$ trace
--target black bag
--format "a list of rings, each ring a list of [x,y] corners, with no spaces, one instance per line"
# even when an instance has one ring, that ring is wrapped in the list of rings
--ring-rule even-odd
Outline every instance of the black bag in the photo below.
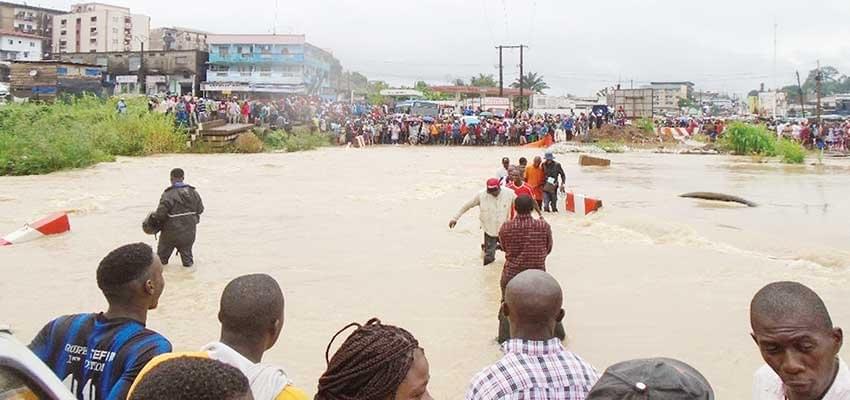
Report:
[[[156,218],[155,213],[151,213],[142,221],[142,228],[145,233],[151,235],[155,235],[159,233],[162,229],[163,222]]]

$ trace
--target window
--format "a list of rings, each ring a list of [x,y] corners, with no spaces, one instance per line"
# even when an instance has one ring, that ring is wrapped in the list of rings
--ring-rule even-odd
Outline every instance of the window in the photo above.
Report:
[[[63,27],[67,25],[67,21],[66,19],[62,19],[61,21],[60,19],[60,25]]]
[[[113,34],[118,34],[118,30],[117,28],[113,28],[112,31]]]
[[[97,18],[96,16],[92,16],[90,19],[91,22],[97,22]]]
[[[35,42],[31,42],[33,41],[29,42],[30,47],[35,47]]]
[[[23,52],[23,58],[28,58],[29,56],[29,52]]]
[[[221,57],[228,57],[229,55],[229,47],[225,46],[220,46],[218,50]]]
[[[178,65],[184,65],[188,64],[188,58],[185,56],[180,56],[175,58],[175,63]]]
[[[65,30],[61,30],[60,33],[60,35],[65,36],[67,33],[67,31]]]
[[[10,39],[11,40],[8,40],[9,45],[14,45],[14,41]]]

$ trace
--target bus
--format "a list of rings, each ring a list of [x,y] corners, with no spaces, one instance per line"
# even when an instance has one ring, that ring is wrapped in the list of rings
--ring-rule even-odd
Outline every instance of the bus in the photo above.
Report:
[[[408,101],[404,101],[396,104],[394,108],[395,113],[423,117],[438,117],[440,113],[439,110],[439,104],[433,101],[417,100],[412,100]]]

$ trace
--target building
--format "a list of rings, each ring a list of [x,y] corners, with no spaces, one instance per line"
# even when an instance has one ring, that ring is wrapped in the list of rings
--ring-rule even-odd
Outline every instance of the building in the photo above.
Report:
[[[758,103],[760,108],[758,114],[769,117],[783,117],[787,116],[788,110],[787,97],[785,92],[777,91],[769,91],[767,92],[760,92],[758,96]]]
[[[140,51],[143,47],[149,47],[150,33],[150,17],[137,14],[131,14],[129,8],[114,6],[98,3],[73,4],[71,13],[58,16],[53,18],[53,53],[105,52],[122,51]]]
[[[17,32],[0,30],[0,61],[11,61],[18,60],[37,61],[42,60],[43,52],[43,38],[37,35],[21,33]]]
[[[206,83],[202,87],[205,92],[224,95],[237,94],[246,95],[301,94],[318,95],[328,98],[336,98],[341,70],[340,62],[330,53],[306,42],[306,35],[208,35],[207,40],[210,49]]]
[[[52,50],[53,27],[53,17],[67,13],[66,11],[0,1],[0,31],[11,32],[39,36],[42,40],[42,50],[48,53]],[[42,54],[42,58],[47,58]]]
[[[693,101],[694,83],[686,81],[680,82],[651,82],[649,86],[643,87],[646,89],[652,89],[654,98],[653,100],[655,113],[664,115],[667,114],[678,115],[680,108],[680,103],[684,100]]]
[[[51,101],[60,95],[67,94],[76,95],[84,93],[102,94],[103,87],[102,83],[101,68],[96,65],[57,61],[15,61],[10,64],[10,76],[11,96],[18,98],[36,100]]]
[[[95,65],[99,66],[104,72],[104,80],[112,86],[113,94],[131,93],[160,94],[197,94],[201,84],[206,78],[206,65],[208,58],[208,53],[194,50],[144,51],[144,60],[140,52],[71,53],[56,54],[63,61]]]
[[[207,37],[209,33],[190,29],[174,27],[164,27],[151,30],[150,41],[150,50],[193,50],[208,51]]]

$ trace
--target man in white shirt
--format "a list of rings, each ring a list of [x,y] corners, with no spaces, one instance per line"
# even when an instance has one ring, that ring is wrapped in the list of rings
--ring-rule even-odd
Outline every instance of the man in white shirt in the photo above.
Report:
[[[484,231],[484,243],[482,247],[485,253],[483,264],[488,265],[495,261],[495,253],[498,246],[498,237],[502,224],[510,218],[514,199],[516,195],[513,190],[503,190],[498,178],[490,178],[486,184],[486,190],[477,193],[473,199],[466,203],[449,223],[449,227],[453,229],[456,225],[458,220],[469,210],[477,206],[480,210],[480,217],[481,225]]]
[[[767,364],[755,373],[753,392],[753,400],[850,400],[850,372],[845,362],[837,356],[844,340],[841,328],[834,327],[826,307],[821,298],[809,288],[797,282],[777,282],[768,285],[759,291],[752,300],[750,310],[752,336]]]
[[[148,372],[163,362],[180,357],[194,357],[214,359],[237,368],[248,378],[254,400],[308,400],[307,394],[294,386],[285,371],[281,367],[262,362],[263,354],[277,342],[284,324],[284,298],[282,290],[275,279],[265,273],[239,276],[227,285],[222,294],[218,318],[222,324],[220,339],[206,345],[198,352],[180,352],[163,354],[150,361],[140,373],[130,391],[131,393]]]

